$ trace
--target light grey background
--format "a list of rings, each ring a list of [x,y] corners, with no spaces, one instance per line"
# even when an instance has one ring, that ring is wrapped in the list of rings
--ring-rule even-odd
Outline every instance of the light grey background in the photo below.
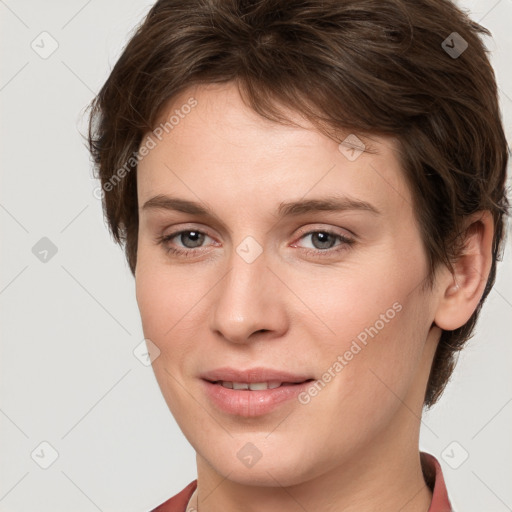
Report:
[[[86,134],[84,109],[103,84],[133,31],[154,2],[148,0],[70,1],[0,0],[0,149],[1,153],[0,218],[2,231],[0,287],[1,334],[0,355],[0,512],[120,511],[144,512],[169,498],[196,477],[195,454],[174,421],[162,397],[150,366],[144,366],[132,353],[143,339],[132,277],[120,249],[112,243],[102,217],[100,202],[92,195],[97,183],[92,177],[90,159],[79,132]],[[462,354],[455,374],[439,405],[424,416],[420,447],[440,459],[455,510],[466,512],[512,512],[512,399],[511,358],[512,279],[510,237],[504,261],[500,266],[497,283],[486,304],[476,334]],[[495,39],[488,42],[500,87],[500,97],[508,138],[512,141],[512,0],[476,0],[460,3],[472,11],[472,17],[491,30]],[[58,250],[55,255],[43,244],[46,236]],[[54,449],[59,457],[46,469],[40,467],[51,463]],[[53,43],[59,46],[50,56],[40,54],[51,51]]]

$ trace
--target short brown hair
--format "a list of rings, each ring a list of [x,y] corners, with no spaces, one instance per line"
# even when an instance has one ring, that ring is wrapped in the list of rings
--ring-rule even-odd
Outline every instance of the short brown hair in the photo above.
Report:
[[[467,323],[454,331],[442,331],[425,395],[425,406],[435,404],[453,371],[455,355],[472,334],[481,306],[495,282],[496,262],[501,259],[504,223],[509,208],[505,190],[508,149],[499,110],[496,80],[481,36],[491,33],[447,0],[185,0],[159,0],[150,10],[124,50],[91,107],[88,143],[102,185],[104,214],[115,241],[124,246],[128,264],[134,275],[137,260],[138,220],[136,157],[144,134],[153,130],[168,101],[194,84],[235,82],[253,110],[270,120],[287,123],[278,106],[286,106],[302,114],[332,139],[334,129],[357,134],[382,134],[396,138],[400,159],[410,189],[430,268],[428,279],[431,286],[438,264],[450,266],[459,253],[464,219],[476,211],[491,210],[495,231],[492,249],[492,266],[481,302]],[[447,47],[454,48],[456,40],[460,55],[449,54]]]

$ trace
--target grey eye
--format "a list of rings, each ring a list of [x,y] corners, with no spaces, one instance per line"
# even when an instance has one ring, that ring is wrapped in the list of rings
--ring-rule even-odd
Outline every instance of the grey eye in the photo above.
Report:
[[[189,230],[191,231],[184,231],[179,235],[179,239],[183,246],[187,248],[193,248],[200,247],[204,241],[205,235],[199,231],[195,231]]]

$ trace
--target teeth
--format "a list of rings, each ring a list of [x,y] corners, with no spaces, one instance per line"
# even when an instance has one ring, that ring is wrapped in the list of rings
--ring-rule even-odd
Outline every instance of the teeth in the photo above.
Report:
[[[249,389],[254,390],[264,390],[268,389],[268,383],[264,382],[262,383],[250,383],[249,385]]]
[[[240,383],[236,382],[222,381],[222,386],[226,388],[237,390],[259,390],[274,389],[278,387],[283,383],[275,381],[256,383]]]

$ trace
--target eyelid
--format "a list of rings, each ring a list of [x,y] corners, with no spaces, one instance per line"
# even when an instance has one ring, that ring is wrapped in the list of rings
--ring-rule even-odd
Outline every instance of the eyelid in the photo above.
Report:
[[[212,234],[208,228],[204,226],[199,224],[190,223],[188,224],[182,225],[178,228],[173,227],[169,227],[163,230],[160,238],[166,238],[168,239],[174,237],[183,233],[194,231],[202,234],[209,237],[215,241],[217,237]],[[169,230],[167,233],[167,229]]]
[[[309,226],[304,228],[300,228],[297,236],[296,234],[296,241],[304,236],[312,233],[321,232],[329,233],[346,239],[350,238],[355,240],[357,238],[355,234],[351,231],[345,228],[334,227],[332,226],[327,227],[324,225]]]

